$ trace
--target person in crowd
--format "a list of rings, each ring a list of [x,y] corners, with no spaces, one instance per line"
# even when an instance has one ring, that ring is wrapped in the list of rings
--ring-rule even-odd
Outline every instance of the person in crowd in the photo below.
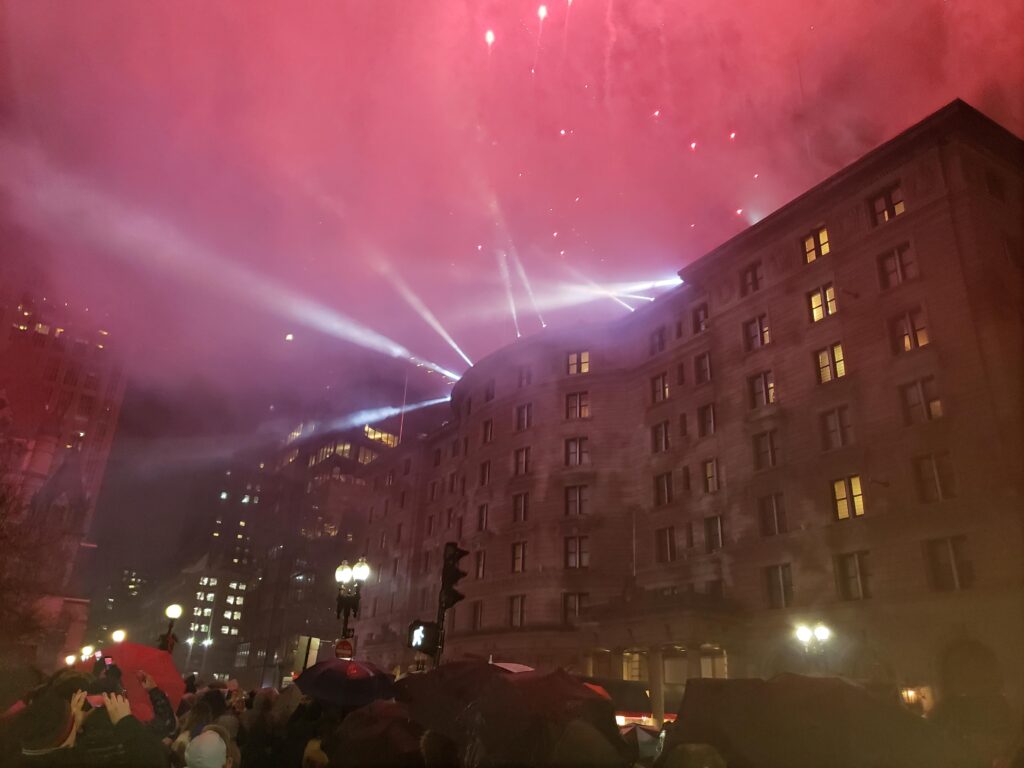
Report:
[[[246,711],[241,723],[246,735],[242,750],[242,761],[244,768],[277,768],[276,756],[281,739],[279,731],[270,715],[278,694],[277,689],[261,689],[255,696],[252,709]]]
[[[241,754],[238,744],[234,741],[223,727],[216,724],[212,724],[205,727],[203,731],[204,733],[209,731],[217,733],[225,742],[227,749],[227,755],[231,765],[237,768],[241,765]]]
[[[185,752],[185,768],[233,768],[232,762],[228,756],[226,743],[220,735],[214,731],[210,730],[201,733],[191,740]]]

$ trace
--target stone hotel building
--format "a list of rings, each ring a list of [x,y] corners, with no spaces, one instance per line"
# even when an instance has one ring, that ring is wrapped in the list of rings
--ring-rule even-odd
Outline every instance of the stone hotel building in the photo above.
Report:
[[[890,688],[926,708],[946,696],[1002,694],[1020,711],[1024,678],[1024,551],[1022,461],[1022,141],[957,100],[680,271],[683,284],[623,320],[525,338],[477,363],[454,387],[449,421],[437,432],[388,452],[366,468],[369,491],[363,549],[373,568],[357,628],[360,656],[403,668],[417,661],[405,643],[409,621],[435,618],[443,543],[455,540],[470,553],[463,561],[462,602],[449,612],[445,658],[480,657],[649,683],[656,716],[675,707],[679,685],[694,676],[768,676],[788,670],[832,673]],[[829,627],[829,639],[802,644],[794,635],[798,625]]]

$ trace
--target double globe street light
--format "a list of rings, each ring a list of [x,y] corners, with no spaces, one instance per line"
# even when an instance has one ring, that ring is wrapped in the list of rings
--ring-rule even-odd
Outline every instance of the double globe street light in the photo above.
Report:
[[[827,669],[826,645],[833,635],[832,630],[826,625],[819,622],[812,627],[805,624],[798,625],[793,633],[803,647],[806,659],[810,659],[812,655],[821,658],[825,672]]]
[[[361,557],[352,567],[347,561],[342,561],[335,572],[335,579],[338,584],[337,607],[336,618],[342,619],[342,639],[348,639],[354,635],[354,630],[350,630],[348,625],[350,617],[358,618],[359,614],[360,596],[361,585],[368,580],[370,573],[370,567],[365,558]]]

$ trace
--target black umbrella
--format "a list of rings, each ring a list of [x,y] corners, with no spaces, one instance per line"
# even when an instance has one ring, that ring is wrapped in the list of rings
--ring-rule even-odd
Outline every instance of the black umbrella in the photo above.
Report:
[[[347,707],[360,707],[379,699],[388,699],[394,696],[393,678],[389,674],[369,662],[352,660],[328,659],[305,669],[295,680],[295,684],[305,694],[319,701]]]

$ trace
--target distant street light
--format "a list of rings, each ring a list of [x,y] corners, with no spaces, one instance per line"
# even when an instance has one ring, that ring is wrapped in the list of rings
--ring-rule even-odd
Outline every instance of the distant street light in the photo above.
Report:
[[[114,631],[111,636],[114,643],[120,643],[124,641],[126,637],[126,633],[123,629],[119,629]]]
[[[813,627],[803,624],[797,626],[794,632],[795,637],[803,647],[806,659],[810,660],[811,656],[820,657],[824,671],[828,669],[826,650],[826,645],[833,635],[832,630],[826,625],[819,622]]]
[[[212,638],[208,637],[202,641],[202,645],[205,647],[209,647],[213,642]]]
[[[85,645],[81,650],[81,658],[83,661],[90,657],[94,652],[95,648],[91,645]]]
[[[361,585],[370,577],[370,567],[364,557],[360,558],[354,566],[350,566],[347,561],[343,561],[336,570],[335,579],[339,586],[337,598],[337,610],[336,617],[342,620],[342,639],[349,639],[354,633],[348,626],[350,617],[358,618],[359,613]]]
[[[158,648],[172,654],[177,640],[173,632],[174,623],[183,613],[181,605],[175,603],[167,606],[165,610],[165,615],[169,621],[167,630],[165,634],[161,636]]]
[[[66,656],[64,660],[67,666],[73,666],[77,659],[76,655],[71,654]]]

